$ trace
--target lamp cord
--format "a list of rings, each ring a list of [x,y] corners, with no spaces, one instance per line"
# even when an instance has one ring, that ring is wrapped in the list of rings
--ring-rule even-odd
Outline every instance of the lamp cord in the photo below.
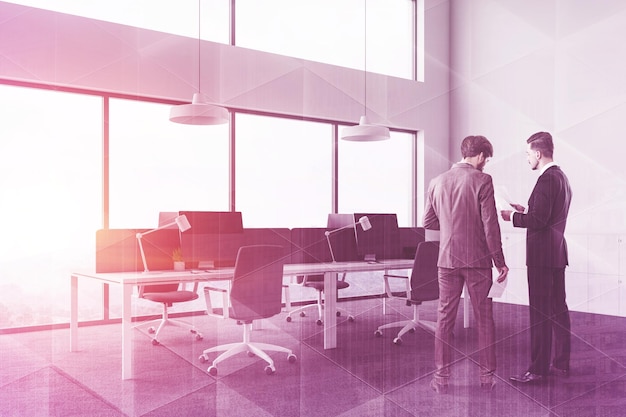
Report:
[[[198,93],[201,93],[201,0],[198,0],[198,74]]]
[[[364,0],[364,115],[367,116],[367,0]]]

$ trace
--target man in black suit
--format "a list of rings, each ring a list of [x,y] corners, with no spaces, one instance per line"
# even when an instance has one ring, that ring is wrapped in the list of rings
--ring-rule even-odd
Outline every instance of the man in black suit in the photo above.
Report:
[[[500,212],[505,221],[512,221],[514,227],[527,228],[526,249],[526,258],[529,295],[531,351],[531,364],[524,374],[510,377],[513,382],[526,383],[542,380],[550,373],[565,376],[569,374],[570,348],[571,344],[569,311],[566,303],[565,280],[565,268],[568,264],[567,246],[564,235],[572,194],[569,182],[565,174],[553,160],[554,147],[552,137],[548,132],[539,132],[532,135],[527,141],[527,158],[532,170],[540,170],[540,175],[528,201],[528,210],[517,204],[511,204],[515,211],[504,210]],[[555,341],[554,357],[551,364],[552,342],[553,333]]]

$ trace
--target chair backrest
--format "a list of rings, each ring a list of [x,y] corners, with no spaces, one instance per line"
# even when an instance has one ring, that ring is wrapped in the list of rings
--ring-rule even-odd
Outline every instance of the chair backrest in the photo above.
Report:
[[[429,301],[439,299],[438,269],[437,265],[439,249],[439,241],[425,241],[418,244],[415,256],[411,277],[411,301]]]
[[[290,253],[284,247],[276,245],[250,245],[241,247],[238,252],[235,265],[234,274],[230,295],[231,307],[231,317],[235,319],[248,322],[257,319],[270,317],[280,313],[282,306],[282,294],[283,266]]]

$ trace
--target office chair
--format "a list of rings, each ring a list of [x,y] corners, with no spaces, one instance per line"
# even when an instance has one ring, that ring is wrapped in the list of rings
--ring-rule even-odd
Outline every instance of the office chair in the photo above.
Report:
[[[323,324],[324,292],[324,275],[309,275],[305,276],[297,276],[297,283],[302,286],[315,289],[317,292],[317,302],[314,304],[309,304],[293,309],[288,310],[288,314],[286,318],[287,323],[292,321],[292,315],[299,313],[300,317],[305,317],[306,315],[305,310],[311,308],[317,308],[318,312],[318,318],[316,322],[319,326]],[[345,281],[346,273],[343,273],[341,278],[337,279],[337,291],[349,287],[349,283]],[[343,314],[351,322],[355,320],[354,316],[344,309],[337,307],[336,315],[339,317]]]
[[[437,300],[439,296],[438,273],[437,264],[439,248],[439,242],[435,241],[419,242],[416,252],[411,277],[388,274],[384,275],[385,290],[388,298],[401,299],[406,301],[407,306],[413,306],[413,319],[395,322],[379,326],[375,332],[375,336],[382,336],[384,329],[398,327],[402,327],[397,336],[393,339],[393,343],[397,345],[402,345],[402,336],[408,332],[414,332],[418,326],[434,333],[436,326],[435,322],[420,320],[420,314],[419,307],[423,302],[428,301]],[[406,283],[406,292],[401,296],[392,293],[389,283],[389,278],[403,279]]]
[[[243,341],[217,346],[204,350],[199,360],[203,363],[209,360],[209,353],[223,351],[212,363],[208,370],[210,375],[217,376],[217,365],[224,360],[238,353],[243,352],[260,357],[266,362],[265,373],[271,376],[275,371],[274,362],[265,350],[287,353],[287,358],[290,363],[295,362],[297,358],[290,349],[272,344],[252,342],[251,337],[253,321],[271,317],[281,312],[282,306],[282,294],[283,266],[285,262],[285,252],[282,246],[270,245],[251,245],[241,247],[238,252],[235,263],[234,274],[230,290],[222,288],[205,287],[205,296],[209,313],[214,315],[216,311],[211,304],[211,292],[225,293],[229,294],[229,305],[223,306],[224,312],[229,311],[223,316],[236,320],[237,324],[243,324]]]
[[[137,327],[142,327],[150,323],[159,323],[157,330],[152,325],[148,330],[149,333],[154,335],[152,341],[153,346],[159,345],[158,337],[162,329],[168,325],[173,325],[178,327],[187,328],[194,335],[196,340],[202,340],[203,336],[196,329],[192,324],[179,320],[173,319],[168,317],[168,307],[170,307],[175,303],[192,301],[198,298],[197,289],[198,284],[194,283],[193,291],[184,290],[179,288],[181,284],[177,283],[164,284],[144,285],[139,287],[139,297],[154,302],[162,304],[163,307],[162,318],[148,322],[140,323]]]

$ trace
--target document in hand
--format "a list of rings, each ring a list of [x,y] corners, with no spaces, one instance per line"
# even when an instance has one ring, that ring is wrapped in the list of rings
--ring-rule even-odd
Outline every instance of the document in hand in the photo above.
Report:
[[[511,199],[507,189],[503,186],[495,186],[494,190],[494,194],[496,205],[499,210],[511,210],[512,199]]]
[[[488,295],[488,298],[498,298],[502,296],[506,287],[508,280],[509,279],[505,279],[504,281],[500,283],[495,280],[493,282]]]

